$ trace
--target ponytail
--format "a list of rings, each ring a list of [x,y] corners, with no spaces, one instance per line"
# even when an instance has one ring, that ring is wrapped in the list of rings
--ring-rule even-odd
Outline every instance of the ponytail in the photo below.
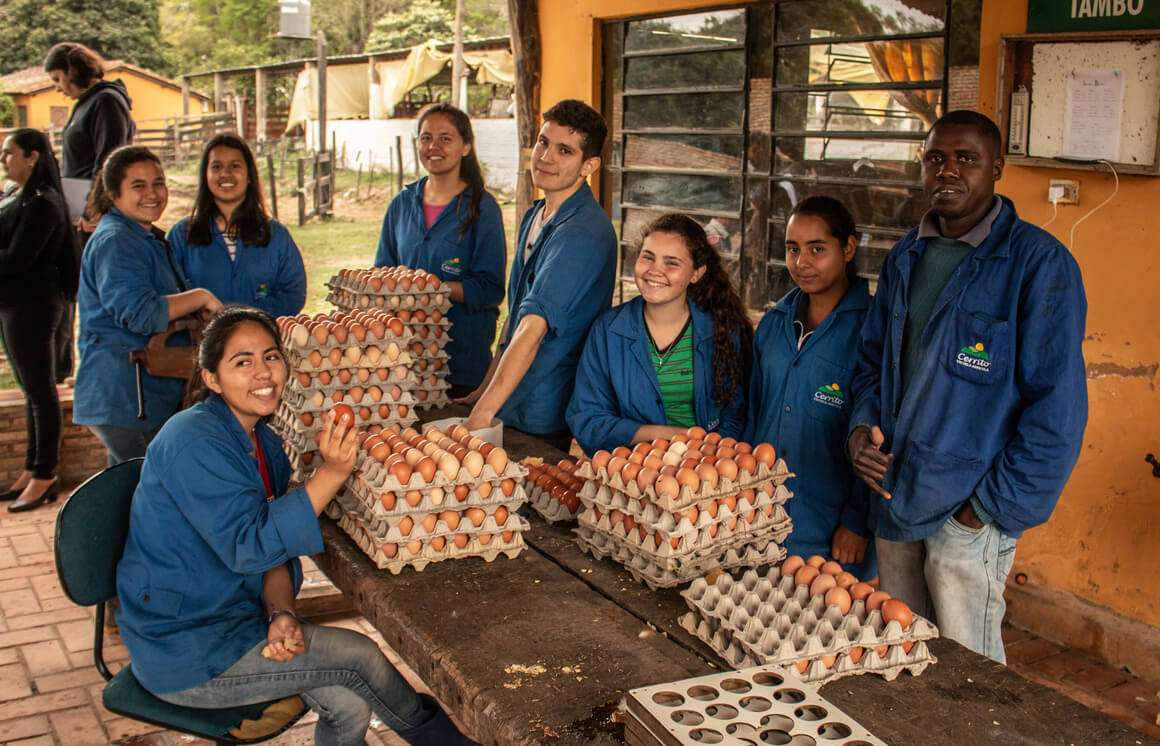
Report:
[[[470,119],[465,112],[445,102],[438,102],[425,107],[420,113],[417,123],[417,128],[421,129],[423,123],[427,117],[436,114],[444,116],[450,120],[465,143],[472,146],[470,151],[461,160],[459,166],[459,175],[468,185],[470,196],[468,212],[460,227],[458,238],[462,239],[470,230],[479,217],[481,200],[486,188],[482,170],[476,152],[474,135]]]

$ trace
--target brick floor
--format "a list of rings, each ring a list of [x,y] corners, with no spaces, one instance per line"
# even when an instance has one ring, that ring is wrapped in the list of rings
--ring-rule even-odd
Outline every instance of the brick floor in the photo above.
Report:
[[[93,743],[115,743],[121,746],[206,746],[210,743],[113,715],[100,705],[103,684],[92,663],[93,611],[68,604],[56,578],[50,550],[56,510],[49,507],[15,516],[0,511],[0,740],[13,746],[76,746]],[[1017,672],[1056,689],[1088,707],[1110,713],[1150,736],[1160,738],[1158,685],[1143,681],[1122,670],[1007,625],[1002,629],[1010,666]],[[427,688],[361,616],[346,616],[321,622],[359,630],[371,636],[415,687],[426,692]],[[276,746],[304,746],[313,742],[314,714],[308,714],[298,725],[270,743]],[[366,738],[369,746],[400,746],[403,742],[376,720]],[[106,661],[125,661],[129,655],[116,635],[105,636]],[[308,583],[324,584],[325,578],[315,569],[308,572]]]

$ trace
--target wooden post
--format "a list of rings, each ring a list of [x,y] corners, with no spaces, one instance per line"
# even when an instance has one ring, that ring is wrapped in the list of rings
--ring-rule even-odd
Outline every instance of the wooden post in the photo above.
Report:
[[[256,125],[255,140],[260,142],[267,139],[267,119],[268,115],[267,100],[267,71],[259,66],[255,71],[255,93]]]
[[[189,76],[183,76],[181,80],[182,98],[182,110],[184,116],[188,116],[190,112],[191,86],[191,81]]]
[[[297,178],[298,188],[297,192],[298,200],[298,225],[303,226],[306,221],[306,197],[304,189],[305,185],[305,176],[303,170],[303,157],[297,158]]]
[[[380,58],[371,54],[368,59],[368,81],[369,103],[369,119],[373,121],[381,118],[379,114],[382,104],[382,89],[381,80],[376,69],[376,65]]]
[[[413,160],[415,179],[419,179],[421,175],[418,151],[418,141],[417,137],[412,136],[411,140],[413,155]]]
[[[327,133],[326,129],[327,121],[327,43],[324,34],[320,29],[317,33],[318,72],[318,140],[319,150],[325,150],[327,141]]]
[[[368,177],[368,186],[367,197],[370,198],[373,184],[374,174],[374,154],[372,149],[369,154]]]
[[[451,96],[451,105],[466,110],[466,101],[462,101],[460,97],[460,81],[465,73],[464,67],[463,46],[464,0],[457,0],[456,7],[453,50]]]
[[[223,73],[214,71],[213,75],[214,93],[214,113],[222,111],[224,107],[224,77]]]
[[[277,192],[276,177],[273,155],[267,153],[267,158],[268,176],[270,192],[271,210],[272,217],[276,220],[278,219]]]
[[[517,224],[534,200],[534,186],[531,179],[530,166],[530,155],[535,143],[539,128],[541,60],[541,47],[539,37],[537,0],[508,0],[509,17],[512,29],[512,49],[516,71],[516,92],[517,128],[520,151],[518,178],[516,192],[516,218]]]
[[[396,194],[401,192],[403,188],[403,180],[404,182],[403,170],[402,140],[401,136],[396,136],[396,148],[397,170],[397,176],[396,180],[397,186]]]

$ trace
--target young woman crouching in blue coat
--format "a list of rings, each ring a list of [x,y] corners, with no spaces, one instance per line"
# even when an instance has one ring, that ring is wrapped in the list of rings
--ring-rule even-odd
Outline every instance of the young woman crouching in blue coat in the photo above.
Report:
[[[862,581],[877,575],[871,532],[867,524],[867,488],[855,478],[844,449],[851,409],[849,386],[854,371],[859,333],[870,302],[868,283],[856,274],[854,261],[857,244],[854,219],[838,199],[811,195],[795,205],[786,227],[786,259],[788,271],[797,285],[765,314],[756,332],[746,441],[773,443],[795,476],[786,483],[795,495],[786,505],[794,526],[784,545],[788,554],[817,555],[836,560]]]
[[[438,745],[467,743],[432,698],[419,696],[386,659],[373,641],[354,631],[309,625],[295,615],[294,599],[303,579],[298,556],[324,551],[318,517],[352,471],[358,452],[357,431],[344,415],[340,423],[328,412],[320,439],[322,464],[303,487],[286,492],[291,469],[280,439],[264,422],[279,403],[288,372],[273,318],[258,309],[231,306],[214,317],[206,327],[199,351],[197,404],[171,418],[150,445],[131,507],[129,536],[117,570],[120,631],[131,656],[135,675],[144,687],[163,700],[186,707],[217,708],[272,700],[298,694],[320,715],[314,736],[318,744],[362,744],[372,713],[410,744]]]
[[[578,367],[574,392],[566,414],[568,425],[586,453],[669,437],[696,425],[726,437],[739,437],[745,421],[745,395],[751,363],[750,348],[753,336],[744,305],[702,227],[691,218],[679,213],[660,216],[644,230],[633,277],[642,295],[605,313],[591,327]]]

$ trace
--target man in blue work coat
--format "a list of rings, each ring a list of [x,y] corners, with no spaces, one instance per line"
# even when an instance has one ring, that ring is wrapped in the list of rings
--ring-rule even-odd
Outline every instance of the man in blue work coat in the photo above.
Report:
[[[565,421],[565,411],[573,390],[576,369],[590,324],[611,305],[617,254],[617,239],[610,220],[586,183],[587,177],[599,168],[607,128],[599,113],[579,100],[563,100],[547,110],[531,159],[533,184],[545,194],[522,217],[508,284],[508,319],[500,336],[499,350],[479,388],[461,402],[474,405],[466,424],[469,430],[488,427],[496,415],[507,426],[538,435],[567,452],[572,440]]]
[[[922,164],[923,187],[932,207],[919,224],[897,243],[883,264],[875,297],[863,327],[852,389],[854,400],[848,449],[856,474],[880,496],[871,506],[882,588],[923,615],[933,615],[942,634],[995,661],[1006,662],[1000,628],[1005,607],[1003,592],[1020,533],[1048,520],[1078,456],[1087,417],[1086,377],[1082,353],[1086,305],[1080,270],[1066,248],[1047,232],[1019,219],[1010,200],[993,193],[1003,167],[1000,132],[989,118],[972,111],[952,111],[938,120],[927,135]]]

